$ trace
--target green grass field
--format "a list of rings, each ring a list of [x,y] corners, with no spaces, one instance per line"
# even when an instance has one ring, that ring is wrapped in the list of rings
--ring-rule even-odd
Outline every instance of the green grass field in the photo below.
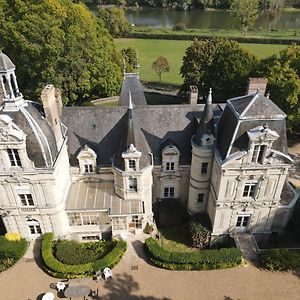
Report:
[[[186,49],[191,43],[191,41],[167,40],[139,39],[116,39],[115,42],[117,49],[127,48],[129,46],[137,50],[139,58],[141,79],[145,81],[158,81],[158,76],[152,68],[152,63],[160,56],[164,56],[168,59],[171,69],[169,73],[163,73],[162,77],[162,81],[167,83],[178,84],[182,84],[182,79],[179,73],[180,68],[182,64],[182,59]],[[259,58],[264,58],[277,53],[286,47],[286,45],[256,44],[241,44],[241,46]]]

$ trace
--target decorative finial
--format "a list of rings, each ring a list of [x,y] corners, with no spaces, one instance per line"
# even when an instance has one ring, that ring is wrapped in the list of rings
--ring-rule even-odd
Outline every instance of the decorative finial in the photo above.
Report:
[[[208,104],[212,104],[212,87],[211,89],[210,87],[209,92],[206,103]]]
[[[271,93],[267,92],[266,97],[267,98],[269,99],[270,98],[270,94]]]
[[[133,109],[133,106],[131,94],[130,89],[129,91],[129,104],[128,109],[131,110]]]

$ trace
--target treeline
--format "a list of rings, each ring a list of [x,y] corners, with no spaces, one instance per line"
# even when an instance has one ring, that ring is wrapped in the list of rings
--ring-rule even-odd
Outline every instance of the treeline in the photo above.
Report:
[[[204,9],[208,8],[221,9],[229,9],[233,0],[171,0],[80,0],[84,3],[89,6],[106,5],[113,5],[131,7],[150,7],[165,8],[185,10],[196,9]],[[300,8],[300,0],[285,0],[284,2],[285,6],[289,7]],[[269,0],[261,0],[261,6],[264,6],[266,2],[269,2]],[[78,0],[73,2],[79,2]]]

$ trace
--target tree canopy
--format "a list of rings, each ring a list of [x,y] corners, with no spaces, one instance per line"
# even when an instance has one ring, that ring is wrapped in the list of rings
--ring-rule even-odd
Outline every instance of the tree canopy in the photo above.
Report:
[[[116,52],[112,39],[104,27],[102,22],[95,17],[83,4],[74,3],[70,0],[19,0],[15,1],[9,0],[0,0],[0,48],[10,57],[17,67],[17,74],[20,87],[24,95],[31,99],[37,99],[41,91],[46,84],[51,83],[61,88],[64,102],[68,104],[102,96],[109,96],[119,92],[122,76],[120,55]]]
[[[270,94],[270,98],[287,114],[287,127],[290,132],[296,133],[300,133],[300,46],[292,45],[281,51],[278,55],[261,61],[259,75],[265,76],[268,80],[268,84],[267,89]]]
[[[206,96],[210,87],[213,87],[214,101],[224,101],[231,97],[239,96],[245,92],[249,76],[252,70],[258,62],[255,57],[250,54],[247,50],[242,49],[236,41],[219,38],[207,40],[195,40],[190,47],[188,47],[183,58],[183,63],[180,72],[184,80],[182,88],[183,91],[187,91],[190,85],[197,85],[200,95]]]
[[[259,0],[232,0],[232,2],[230,8],[233,15],[238,21],[240,25],[242,33],[245,35],[247,31],[254,23],[258,16],[259,12]]]

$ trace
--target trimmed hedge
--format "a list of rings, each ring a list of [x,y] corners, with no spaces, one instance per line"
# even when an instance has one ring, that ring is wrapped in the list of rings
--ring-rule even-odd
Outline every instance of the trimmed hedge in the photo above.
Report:
[[[241,263],[242,259],[242,254],[240,250],[236,248],[232,248],[216,250],[205,250],[194,252],[171,252],[162,248],[153,238],[149,238],[145,240],[144,248],[145,246],[145,251],[148,255],[153,263],[157,266],[162,268],[174,270],[207,270],[227,268],[237,266]]]
[[[194,40],[195,38],[200,39],[204,39],[202,40],[216,38],[216,36],[200,35],[179,34],[165,33],[160,33],[162,34],[157,33],[135,32],[130,32],[126,38],[148,39],[152,39],[175,40]],[[279,44],[286,45],[295,44],[300,45],[300,39],[282,38],[259,37],[225,37],[223,38],[234,40],[240,43],[244,43],[265,44]]]
[[[269,250],[263,251],[260,255],[260,263],[261,267],[272,271],[283,271],[292,270],[300,266],[300,252],[298,251],[291,250],[287,249],[267,249]]]
[[[23,238],[18,241],[13,241],[7,240],[4,236],[0,236],[0,272],[1,272],[12,266],[14,264],[24,255],[27,249],[28,245],[27,241]]]
[[[100,259],[90,263],[75,265],[68,265],[61,262],[56,259],[53,255],[52,251],[53,237],[53,233],[46,233],[43,235],[41,251],[42,256],[46,269],[49,273],[55,277],[62,278],[72,278],[81,277],[92,276],[94,271],[104,269],[106,266],[111,268],[117,264],[121,259],[126,250],[126,242],[122,241],[117,241],[115,247],[107,255]]]

